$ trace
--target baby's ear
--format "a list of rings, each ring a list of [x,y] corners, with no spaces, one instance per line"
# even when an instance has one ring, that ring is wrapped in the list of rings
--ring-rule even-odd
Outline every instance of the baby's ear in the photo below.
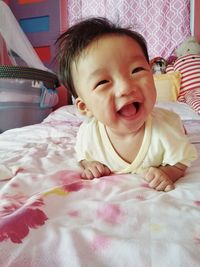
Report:
[[[75,99],[75,104],[77,108],[77,109],[81,115],[85,115],[89,117],[93,116],[92,115],[92,112],[88,109],[84,101],[79,97]]]

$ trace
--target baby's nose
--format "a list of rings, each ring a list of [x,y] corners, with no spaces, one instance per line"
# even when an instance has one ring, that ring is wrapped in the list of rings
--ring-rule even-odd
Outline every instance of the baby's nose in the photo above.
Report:
[[[136,90],[132,83],[128,80],[121,80],[117,85],[116,92],[116,96],[119,97],[128,95],[135,90]]]

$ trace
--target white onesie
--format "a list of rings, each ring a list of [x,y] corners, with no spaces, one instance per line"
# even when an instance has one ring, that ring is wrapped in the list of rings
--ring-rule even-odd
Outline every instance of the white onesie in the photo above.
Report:
[[[76,145],[75,147],[78,161],[84,160],[93,161],[98,161],[109,167],[112,172],[119,173],[143,173],[147,168],[152,167],[164,166],[168,164],[173,166],[177,163],[181,163],[187,166],[190,166],[192,161],[197,160],[197,153],[193,145],[189,143],[188,139],[185,133],[180,119],[178,115],[170,111],[159,108],[155,108],[145,123],[145,130],[142,144],[135,159],[132,163],[128,163],[121,158],[116,152],[109,139],[104,125],[96,120],[95,118],[90,119],[83,122],[78,132]],[[134,150],[134,143],[133,148]]]

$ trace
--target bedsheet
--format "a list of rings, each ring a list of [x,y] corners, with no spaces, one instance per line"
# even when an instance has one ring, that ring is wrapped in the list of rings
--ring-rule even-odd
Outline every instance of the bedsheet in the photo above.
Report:
[[[76,133],[82,119],[72,107],[63,107],[52,114],[40,124],[10,130],[0,135],[0,267],[47,267],[169,267],[173,266],[180,267],[200,267],[200,160],[195,161],[184,177],[177,181],[175,190],[166,193],[153,190],[148,185],[140,176],[131,174],[113,175],[90,181],[80,179],[80,168],[75,159],[74,146]],[[200,120],[188,120],[184,122],[188,134],[200,154]]]

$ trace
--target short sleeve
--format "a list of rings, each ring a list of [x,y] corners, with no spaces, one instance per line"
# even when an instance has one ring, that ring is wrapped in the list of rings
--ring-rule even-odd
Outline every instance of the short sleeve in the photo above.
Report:
[[[163,161],[162,165],[164,166],[168,164],[170,165],[174,165],[178,163],[181,163],[189,167],[191,164],[191,162],[197,159],[197,152],[194,146],[195,145],[190,144],[188,137],[185,132],[180,118],[176,113],[169,111],[163,111],[159,122],[159,116],[157,122],[159,126],[159,136],[161,143],[163,147]]]
[[[77,134],[75,147],[76,157],[79,163],[82,159],[83,161],[86,157],[86,153],[88,145],[88,140],[89,132],[87,131],[88,127],[88,122],[86,121],[84,121],[80,126]],[[88,132],[88,135],[85,134]]]
[[[93,118],[86,118],[79,128],[76,141],[75,150],[77,159],[80,163],[80,161],[85,159],[89,161],[96,160],[99,158],[95,159],[96,151],[98,151],[99,145],[99,140],[98,125],[97,121]]]

